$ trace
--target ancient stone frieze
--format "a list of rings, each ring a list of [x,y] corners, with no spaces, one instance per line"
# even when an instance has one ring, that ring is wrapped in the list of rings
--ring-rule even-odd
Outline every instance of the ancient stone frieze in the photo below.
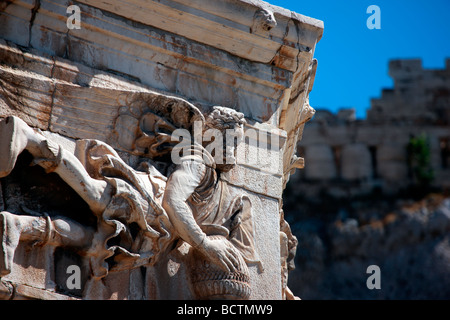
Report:
[[[295,299],[287,286],[288,271],[292,270],[297,241],[284,218],[282,207],[282,192],[293,171],[304,166],[303,159],[295,155],[296,146],[303,133],[304,125],[315,113],[307,100],[312,89],[317,63],[313,58],[315,45],[322,35],[322,22],[258,1],[173,1],[76,1],[80,14],[80,29],[67,28],[67,9],[73,1],[15,0],[0,6],[0,297],[4,299],[18,298],[57,299]]]

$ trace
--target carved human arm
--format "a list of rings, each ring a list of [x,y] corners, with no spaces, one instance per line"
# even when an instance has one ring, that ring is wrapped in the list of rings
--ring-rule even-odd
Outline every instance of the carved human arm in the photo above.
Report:
[[[56,217],[50,218],[47,214],[45,217],[39,216],[37,212],[31,212],[35,216],[17,215],[3,210],[0,214],[0,277],[7,275],[12,271],[15,251],[20,241],[25,241],[32,242],[36,245],[42,246],[48,244],[52,246],[70,246],[82,251],[87,249],[93,238],[93,231],[90,227],[86,227],[66,217]],[[31,213],[29,209],[22,207],[27,213]]]
[[[181,238],[209,258],[225,271],[230,272],[235,272],[238,261],[234,251],[221,240],[208,238],[197,223],[195,219],[192,211],[187,202],[188,199],[199,185],[207,167],[200,161],[183,161],[171,175],[168,180],[163,201],[163,206],[167,213],[173,225]]]
[[[17,117],[12,116],[0,121],[0,155],[0,177],[7,176],[12,170],[20,153],[24,150],[28,150],[34,156],[34,163],[42,167],[48,172],[55,172],[86,201],[86,202],[94,213],[98,214],[102,212],[109,202],[111,198],[111,186],[105,181],[91,178],[81,163],[75,156],[30,127],[22,120]]]

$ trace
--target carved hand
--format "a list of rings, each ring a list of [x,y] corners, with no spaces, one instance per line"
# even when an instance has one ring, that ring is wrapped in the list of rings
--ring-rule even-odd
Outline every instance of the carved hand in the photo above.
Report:
[[[206,237],[202,244],[197,248],[205,255],[214,263],[227,272],[233,272],[237,271],[238,264],[238,260],[237,256],[239,253],[231,247],[227,245],[226,240],[218,239],[211,239]]]

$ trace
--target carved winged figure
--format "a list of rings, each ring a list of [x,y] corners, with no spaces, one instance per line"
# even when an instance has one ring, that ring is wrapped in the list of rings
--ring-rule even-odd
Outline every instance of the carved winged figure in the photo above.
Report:
[[[89,207],[97,222],[95,227],[86,226],[65,216],[33,215],[6,211],[0,212],[0,277],[8,275],[13,267],[14,254],[19,241],[51,246],[74,247],[89,260],[90,276],[85,286],[83,297],[88,299],[101,298],[102,281],[109,273],[156,265],[173,249],[186,242],[192,250],[190,267],[194,294],[198,298],[249,298],[250,288],[247,263],[260,263],[255,249],[250,199],[230,188],[220,177],[222,172],[231,168],[233,164],[217,164],[214,157],[203,145],[190,141],[187,154],[183,154],[177,164],[171,163],[170,156],[177,142],[171,140],[171,133],[179,128],[192,132],[194,123],[200,121],[203,130],[214,128],[221,131],[232,128],[241,130],[245,121],[241,113],[222,107],[215,107],[205,116],[194,106],[183,100],[175,98],[162,100],[147,109],[137,113],[124,108],[117,118],[116,127],[125,126],[132,134],[119,135],[117,139],[119,145],[127,144],[143,160],[139,169],[135,169],[122,160],[117,151],[105,142],[89,139],[76,140],[75,153],[70,152],[38,130],[32,128],[19,118],[12,116],[0,120],[0,178],[8,176],[14,168],[18,157],[26,149],[33,157],[32,164],[44,168],[47,173],[54,172],[80,196]],[[168,169],[165,176],[152,164],[154,159],[166,161]]]

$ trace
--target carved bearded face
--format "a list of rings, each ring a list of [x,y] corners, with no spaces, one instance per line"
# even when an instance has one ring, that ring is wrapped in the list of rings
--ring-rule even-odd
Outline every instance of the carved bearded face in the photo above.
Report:
[[[213,155],[216,160],[216,168],[221,171],[229,171],[236,163],[236,155],[237,143],[243,136],[243,126],[246,122],[243,113],[238,112],[235,110],[225,107],[215,106],[209,114],[205,118],[205,123],[203,133],[203,145],[208,151],[213,152]],[[211,143],[211,136],[214,136],[214,141]],[[216,152],[221,152],[221,155],[217,155]],[[222,141],[216,141],[220,139],[221,137]]]

